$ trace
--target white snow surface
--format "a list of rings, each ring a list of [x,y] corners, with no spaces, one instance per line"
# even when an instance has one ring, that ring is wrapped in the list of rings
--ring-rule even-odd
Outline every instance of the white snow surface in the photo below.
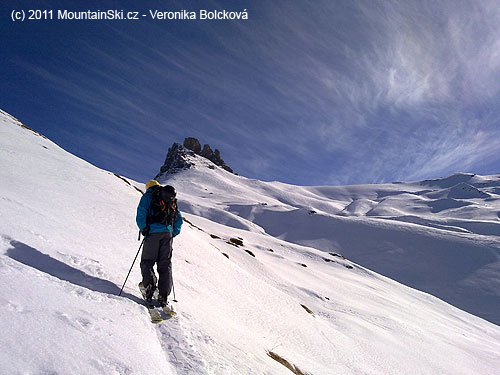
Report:
[[[6,113],[0,112],[0,341],[0,374],[292,374],[289,369],[266,354],[272,351],[306,374],[499,374],[500,364],[500,327],[482,318],[498,323],[500,176],[455,175],[448,178],[416,183],[336,187],[302,187],[252,180],[228,173],[200,157],[190,156],[196,166],[159,179],[175,186],[186,222],[174,243],[173,266],[178,317],[153,326],[136,290],[141,277],[137,261],[121,297],[117,296],[139,246],[134,216],[144,185],[100,169],[68,153]],[[228,243],[230,238],[243,240],[243,247]]]

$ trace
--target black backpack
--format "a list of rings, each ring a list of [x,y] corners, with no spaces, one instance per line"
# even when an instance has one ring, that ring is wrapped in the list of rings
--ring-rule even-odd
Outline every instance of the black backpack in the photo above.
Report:
[[[152,192],[152,199],[146,221],[148,226],[152,223],[160,223],[166,225],[173,225],[177,218],[178,212],[176,193],[175,189],[172,186],[168,185],[166,186],[155,186]]]

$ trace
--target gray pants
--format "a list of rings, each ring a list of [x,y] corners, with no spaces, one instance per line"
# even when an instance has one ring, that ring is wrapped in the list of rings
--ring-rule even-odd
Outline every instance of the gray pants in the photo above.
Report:
[[[172,254],[172,246],[173,238],[172,233],[152,233],[145,237],[140,266],[143,280],[142,281],[143,285],[146,287],[151,284],[156,285],[157,279],[153,268],[156,262],[159,277],[158,284],[159,294],[166,300],[171,291],[173,283],[172,274],[172,266],[171,262]]]

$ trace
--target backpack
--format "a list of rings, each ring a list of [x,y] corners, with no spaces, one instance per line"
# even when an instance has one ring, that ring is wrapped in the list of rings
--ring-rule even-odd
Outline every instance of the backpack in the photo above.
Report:
[[[178,209],[175,189],[172,186],[169,185],[165,186],[156,186],[151,193],[152,194],[152,198],[148,214],[146,220],[148,226],[152,223],[158,223],[166,225],[166,226],[171,225],[175,222],[178,216]]]

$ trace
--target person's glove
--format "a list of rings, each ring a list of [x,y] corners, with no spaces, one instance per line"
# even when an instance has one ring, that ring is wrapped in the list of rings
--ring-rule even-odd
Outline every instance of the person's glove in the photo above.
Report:
[[[141,232],[141,233],[144,237],[148,236],[150,230],[149,226],[146,226]]]

